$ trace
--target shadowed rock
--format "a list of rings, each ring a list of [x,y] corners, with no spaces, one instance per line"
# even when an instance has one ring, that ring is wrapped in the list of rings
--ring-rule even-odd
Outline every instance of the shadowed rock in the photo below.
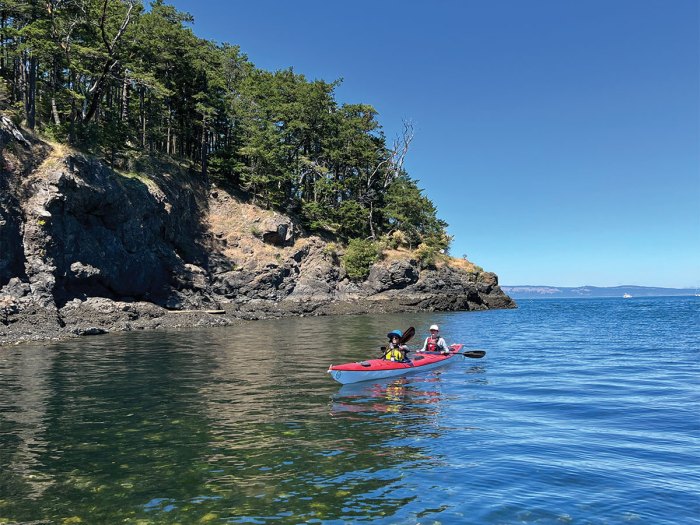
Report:
[[[149,172],[118,173],[86,155],[51,150],[47,145],[21,138],[3,124],[0,140],[18,142],[23,146],[0,151],[2,168],[0,188],[0,343],[148,328],[202,325],[226,325],[236,320],[291,315],[311,315],[433,310],[471,310],[514,307],[512,300],[501,291],[494,273],[470,271],[443,263],[436,268],[421,268],[409,251],[397,252],[391,258],[374,263],[365,282],[351,282],[342,264],[342,249],[320,238],[303,234],[289,217],[245,203],[224,190],[209,191],[200,180],[163,161],[145,162]],[[173,309],[186,311],[176,316],[168,311]]]

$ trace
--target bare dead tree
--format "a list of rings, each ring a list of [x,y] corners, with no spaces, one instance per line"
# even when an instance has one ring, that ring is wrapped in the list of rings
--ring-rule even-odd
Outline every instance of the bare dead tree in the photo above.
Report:
[[[388,150],[388,155],[377,164],[372,172],[367,179],[367,190],[371,189],[377,177],[383,172],[384,177],[382,183],[382,188],[386,189],[402,172],[405,159],[414,136],[414,127],[412,122],[404,120],[402,134],[395,138],[392,149]]]
[[[391,182],[400,176],[403,170],[404,163],[411,143],[414,137],[414,127],[412,122],[404,120],[402,134],[396,138],[390,151],[389,168],[385,173],[383,188],[387,188]]]
[[[411,121],[403,120],[403,127],[401,135],[397,136],[394,141],[392,148],[388,151],[388,155],[378,163],[370,175],[367,180],[367,193],[371,192],[377,177],[381,175],[383,178],[381,185],[384,190],[395,180],[400,176],[403,171],[404,162],[409,150],[410,145],[414,137],[414,127]],[[368,219],[372,239],[376,238],[373,222],[374,207],[371,201]]]

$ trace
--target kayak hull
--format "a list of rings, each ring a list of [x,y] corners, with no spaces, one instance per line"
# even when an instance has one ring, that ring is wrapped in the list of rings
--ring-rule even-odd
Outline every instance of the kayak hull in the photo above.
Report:
[[[451,353],[445,355],[416,352],[415,357],[406,363],[389,361],[382,359],[375,359],[359,362],[330,366],[328,372],[332,379],[342,384],[348,384],[374,380],[378,380],[431,370],[445,365],[452,361],[456,353],[463,347],[460,343],[450,347]]]

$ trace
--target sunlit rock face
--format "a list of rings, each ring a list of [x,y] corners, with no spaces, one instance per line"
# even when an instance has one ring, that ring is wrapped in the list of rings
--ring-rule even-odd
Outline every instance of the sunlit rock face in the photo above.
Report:
[[[407,250],[394,250],[372,266],[366,281],[351,281],[342,265],[343,247],[308,233],[290,218],[271,210],[264,210],[220,188],[205,186],[200,179],[175,165],[150,161],[145,169],[136,161],[119,172],[88,156],[26,138],[3,119],[0,192],[0,342],[102,333],[106,331],[200,324],[227,324],[238,318],[251,319],[289,315],[310,315],[429,310],[471,310],[514,307],[512,300],[499,289],[497,277],[468,263],[444,259],[437,265],[425,267]],[[173,310],[187,314],[174,317]]]

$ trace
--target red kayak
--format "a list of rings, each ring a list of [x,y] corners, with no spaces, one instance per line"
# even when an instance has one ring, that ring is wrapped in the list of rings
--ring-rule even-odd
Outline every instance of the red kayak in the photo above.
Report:
[[[384,359],[373,359],[365,361],[330,366],[328,372],[334,380],[342,384],[347,384],[393,377],[430,370],[449,363],[462,348],[463,344],[454,344],[450,347],[450,354],[443,354],[416,352],[413,358],[406,362],[397,362]]]

